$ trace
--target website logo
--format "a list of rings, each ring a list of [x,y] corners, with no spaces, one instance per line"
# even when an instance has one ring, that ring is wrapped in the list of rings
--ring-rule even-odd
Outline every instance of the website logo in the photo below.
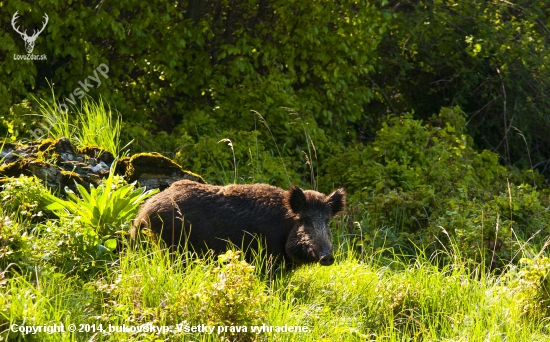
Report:
[[[47,14],[44,14],[44,22],[42,28],[39,30],[34,30],[32,35],[28,36],[26,30],[22,32],[20,31],[19,26],[16,26],[16,22],[19,17],[18,15],[18,11],[16,11],[12,18],[11,24],[13,28],[17,33],[21,35],[25,43],[25,48],[28,54],[29,55],[14,55],[14,59],[46,59],[44,54],[43,57],[45,58],[39,58],[42,56],[36,56],[37,58],[32,58],[36,55],[31,55],[34,49],[35,43],[38,36],[45,28],[48,22],[49,18]],[[15,58],[18,56],[20,58]],[[21,58],[26,57],[28,58]]]

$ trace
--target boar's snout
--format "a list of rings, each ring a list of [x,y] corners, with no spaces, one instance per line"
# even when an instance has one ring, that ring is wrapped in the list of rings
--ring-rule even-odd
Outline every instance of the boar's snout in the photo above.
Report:
[[[333,264],[334,262],[334,258],[332,254],[330,253],[329,253],[322,256],[321,257],[319,261],[322,266],[329,266]]]

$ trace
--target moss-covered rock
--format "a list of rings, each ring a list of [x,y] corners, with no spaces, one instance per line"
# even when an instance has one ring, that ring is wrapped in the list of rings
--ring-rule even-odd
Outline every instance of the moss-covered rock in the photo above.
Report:
[[[85,186],[90,183],[89,182],[85,182],[79,174],[75,172],[67,171],[61,171],[63,185],[67,186],[72,189],[77,187],[73,186],[75,182],[81,185]]]
[[[157,188],[162,190],[174,182],[183,179],[188,179],[202,183],[206,183],[203,178],[196,174],[189,171],[184,170],[177,164],[170,159],[154,152],[152,153],[142,153],[134,155],[129,159],[125,168],[125,174],[128,182],[138,181],[141,186],[145,186],[149,188]]]
[[[115,169],[116,174],[121,175],[126,175],[126,171],[130,162],[131,157],[124,157],[117,160],[117,163]]]
[[[35,176],[45,182],[48,186],[56,188],[63,194],[65,186],[76,191],[75,182],[89,189],[89,185],[98,185],[104,177],[108,176],[115,158],[110,152],[104,150],[97,146],[91,146],[78,149],[67,138],[61,138],[33,142],[27,145],[7,143],[0,147],[0,186],[6,177],[19,177],[20,175]],[[115,174],[122,175],[130,182],[136,181],[143,187],[164,189],[174,182],[183,179],[188,179],[203,183],[206,183],[200,176],[188,171],[183,170],[180,166],[171,160],[157,153],[142,153],[129,157],[125,157],[118,160],[115,169]]]
[[[50,187],[60,187],[62,178],[61,171],[56,166],[49,163],[38,160],[36,158],[26,159],[19,158],[13,162],[0,166],[0,177],[17,177],[21,175],[29,176],[33,176],[33,175],[42,180]]]
[[[115,158],[112,153],[101,148],[97,146],[86,146],[88,147],[80,148],[79,147],[78,152],[83,155],[87,156],[96,160],[99,162],[103,162],[110,165],[115,159]]]
[[[56,140],[51,139],[47,139],[41,142],[38,147],[37,158],[49,162],[53,162],[57,164],[61,162],[77,160],[78,161],[82,161],[83,159],[78,153],[76,147],[71,143],[69,139],[64,137]]]

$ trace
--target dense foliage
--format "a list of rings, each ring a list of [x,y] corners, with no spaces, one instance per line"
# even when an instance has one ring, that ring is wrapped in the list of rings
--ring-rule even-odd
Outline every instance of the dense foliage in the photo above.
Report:
[[[525,168],[535,167],[545,175],[550,173],[550,141],[547,132],[550,127],[550,101],[548,97],[550,71],[547,66],[550,59],[550,7],[548,1],[468,1],[452,0],[448,1],[430,0],[406,1],[390,1],[391,11],[395,16],[377,49],[380,61],[371,75],[372,84],[378,86],[377,100],[367,106],[367,112],[380,112],[385,109],[397,114],[414,110],[416,117],[427,119],[442,106],[460,106],[468,115],[468,130],[478,146],[498,152],[503,162]],[[370,121],[365,121],[362,128],[366,133],[373,133],[369,129]]]
[[[498,164],[498,155],[487,151],[477,152],[473,147],[472,138],[464,133],[466,120],[460,108],[443,108],[437,116],[433,116],[428,123],[413,119],[409,114],[399,117],[391,116],[377,133],[377,139],[368,145],[358,144],[340,151],[326,161],[327,177],[325,183],[344,186],[358,200],[355,212],[367,212],[374,217],[379,229],[368,229],[367,236],[372,237],[380,228],[391,227],[389,234],[382,236],[387,244],[413,247],[406,241],[411,241],[418,246],[432,245],[432,249],[443,249],[450,238],[455,239],[464,257],[475,258],[491,267],[500,266],[516,260],[521,255],[525,241],[529,240],[535,246],[542,246],[550,233],[549,191],[545,186],[545,180],[535,171],[523,171]]]
[[[376,57],[375,52],[389,15],[366,1],[337,3],[270,1],[257,2],[199,1],[202,12],[192,20],[185,20],[193,3],[157,1],[149,2],[122,1],[103,3],[96,7],[86,3],[44,2],[37,8],[20,0],[1,4],[3,59],[0,96],[9,100],[1,104],[0,112],[5,116],[11,104],[16,104],[37,91],[47,89],[46,78],[53,84],[61,102],[69,104],[83,92],[96,98],[100,95],[128,121],[141,123],[127,128],[127,135],[134,138],[143,133],[143,129],[172,131],[176,124],[196,141],[224,130],[252,130],[257,122],[253,109],[262,114],[281,145],[305,146],[301,127],[290,123],[286,106],[299,112],[311,127],[310,134],[320,138],[325,134],[341,138],[348,134],[348,124],[363,117],[363,105],[373,97],[372,89],[364,81],[365,74],[372,72]],[[14,60],[11,55],[21,53],[22,41],[9,25],[10,19],[17,9],[20,14],[20,22],[29,25],[41,22],[43,13],[50,15],[47,28],[37,40],[35,53],[48,55],[48,60],[33,62]],[[104,76],[97,70],[103,64],[109,71]],[[172,151],[178,146],[176,141],[168,150]],[[324,139],[319,138],[317,142],[322,145]],[[100,80],[100,84],[87,76]],[[11,117],[8,121],[22,119]]]
[[[103,269],[106,262],[113,262],[117,257],[111,252],[121,249],[127,240],[127,234],[132,220],[137,213],[140,202],[157,192],[137,187],[112,174],[98,187],[91,186],[89,191],[77,184],[82,199],[68,189],[68,200],[61,199],[51,194],[49,189],[36,178],[23,176],[7,180],[0,192],[0,203],[4,211],[1,216],[3,221],[0,225],[0,269],[7,270],[11,264],[24,273],[38,266],[49,272],[61,271],[82,274],[94,274]]]
[[[161,0],[145,3],[121,1],[93,6],[87,3],[45,2],[31,5],[20,0],[0,4],[2,53],[5,61],[0,68],[3,77],[0,83],[0,111],[4,128],[13,137],[31,138],[28,132],[37,127],[37,118],[22,115],[38,112],[22,102],[32,94],[46,95],[49,82],[54,85],[60,103],[72,104],[85,94],[102,98],[120,113],[125,121],[124,136],[127,140],[135,139],[133,148],[174,153],[179,146],[200,143],[205,136],[220,140],[223,131],[248,132],[261,126],[254,111],[262,114],[279,146],[285,146],[284,154],[299,158],[309,145],[307,137],[286,108],[299,114],[318,150],[320,160],[356,137],[363,142],[371,140],[388,111],[397,115],[414,111],[416,117],[426,119],[444,106],[461,106],[468,118],[468,131],[478,146],[498,152],[502,162],[525,168],[536,167],[543,174],[548,174],[548,98],[548,68],[549,12],[545,2],[401,1],[319,3],[302,1],[215,2],[206,0],[170,3]],[[15,10],[19,11],[18,25],[30,31],[44,21],[43,12],[49,15],[49,23],[36,41],[34,54],[46,54],[46,61],[16,61],[10,56],[23,53],[23,41],[9,24]],[[266,131],[260,138],[269,150],[275,150],[274,142]],[[310,171],[302,162],[298,170],[303,180]],[[193,166],[206,164],[193,159]]]

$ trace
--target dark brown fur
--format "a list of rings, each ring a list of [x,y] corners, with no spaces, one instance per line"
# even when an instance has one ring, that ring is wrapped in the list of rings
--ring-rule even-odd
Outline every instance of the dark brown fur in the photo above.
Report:
[[[141,209],[135,221],[135,228],[148,227],[159,234],[168,245],[181,247],[187,242],[189,246],[198,251],[204,251],[211,249],[216,253],[223,253],[227,248],[227,240],[240,247],[257,249],[257,236],[265,241],[267,254],[297,264],[312,262],[320,262],[324,265],[330,265],[333,261],[328,220],[345,210],[345,191],[340,189],[327,196],[315,191],[303,191],[293,185],[288,191],[265,184],[216,186],[185,180],[174,183],[167,189],[147,200]]]

